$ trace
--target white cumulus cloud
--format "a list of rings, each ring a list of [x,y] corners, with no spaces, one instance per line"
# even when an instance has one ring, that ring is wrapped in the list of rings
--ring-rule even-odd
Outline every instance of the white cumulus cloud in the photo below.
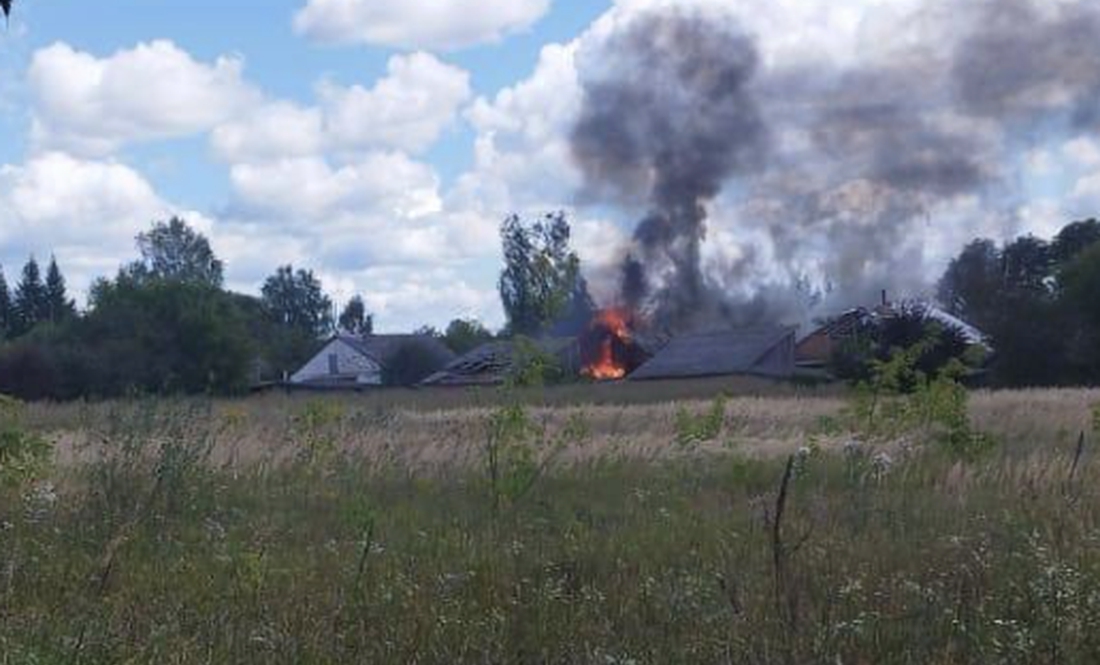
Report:
[[[358,43],[407,49],[450,50],[498,40],[506,35],[529,28],[547,12],[551,0],[483,0],[475,4],[464,0],[310,0],[294,17],[294,27],[297,33],[320,42],[347,44]]]
[[[305,107],[282,100],[271,101],[217,127],[212,134],[212,144],[219,157],[231,163],[251,162],[334,153],[346,154],[381,149],[418,153],[430,148],[456,119],[459,110],[471,97],[469,73],[423,52],[391,57],[386,76],[368,88],[360,85],[344,86],[325,81],[318,86],[318,106]]]
[[[203,132],[226,120],[257,100],[257,94],[243,79],[243,62],[238,58],[222,57],[209,64],[199,62],[170,41],[158,39],[101,59],[60,42],[35,52],[28,74],[28,83],[33,102],[33,142],[41,149],[62,149],[76,154],[102,156],[129,142],[177,137]]]

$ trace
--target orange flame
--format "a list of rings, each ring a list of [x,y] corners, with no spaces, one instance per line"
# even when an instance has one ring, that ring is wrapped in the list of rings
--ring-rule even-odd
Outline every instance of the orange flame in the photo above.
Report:
[[[595,380],[604,381],[622,379],[627,375],[627,367],[621,360],[615,357],[614,346],[614,340],[617,339],[625,343],[631,343],[631,326],[632,316],[626,310],[618,309],[608,309],[600,312],[593,321],[590,327],[594,330],[602,330],[607,336],[600,341],[597,357],[582,370],[583,374]]]

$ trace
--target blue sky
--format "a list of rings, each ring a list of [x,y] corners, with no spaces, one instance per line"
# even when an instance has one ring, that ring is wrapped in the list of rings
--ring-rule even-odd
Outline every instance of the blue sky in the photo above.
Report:
[[[905,23],[901,9],[933,0],[741,0],[360,0],[269,0],[259,1],[103,0],[94,8],[71,0],[16,0],[10,30],[0,34],[0,263],[11,283],[26,256],[56,254],[77,293],[133,256],[133,236],[157,218],[179,213],[208,235],[227,263],[230,287],[254,293],[265,276],[284,263],[316,269],[338,301],[361,292],[385,331],[444,324],[454,316],[474,316],[498,326],[503,320],[494,290],[500,262],[496,228],[504,215],[570,208],[576,241],[599,297],[611,297],[613,265],[626,246],[632,221],[641,211],[615,201],[579,206],[580,173],[570,159],[568,132],[581,100],[576,53],[593,48],[639,12],[676,5],[730,13],[758,42],[768,71],[804,61],[826,62],[839,70],[861,61],[881,26]],[[1012,148],[1008,157],[1021,202],[1009,226],[971,197],[937,204],[936,218],[946,220],[924,239],[926,271],[938,271],[960,244],[976,234],[1003,237],[1022,231],[1047,232],[1066,217],[1084,213],[1100,195],[1100,147],[1088,137],[1055,137]],[[714,202],[706,256],[716,264],[744,255],[750,246],[762,257],[779,255],[774,233],[745,212],[745,186],[736,185]],[[822,243],[809,237],[804,254],[781,266],[764,262],[754,268],[754,284],[777,284],[803,270],[827,282],[827,262],[810,251]]]

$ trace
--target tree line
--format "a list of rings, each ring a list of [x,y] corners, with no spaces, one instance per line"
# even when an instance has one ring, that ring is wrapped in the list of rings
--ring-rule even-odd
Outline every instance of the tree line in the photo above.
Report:
[[[989,384],[1000,387],[1100,385],[1100,221],[1090,219],[1067,224],[1049,241],[1029,234],[1000,245],[989,239],[972,240],[950,263],[938,284],[937,298],[948,311],[988,333],[993,354],[989,369]]]
[[[137,259],[122,266],[113,278],[98,278],[91,286],[85,307],[79,311],[69,294],[59,263],[51,256],[44,279],[36,258],[29,258],[11,289],[0,265],[0,392],[28,399],[66,399],[108,397],[136,393],[193,393],[236,394],[260,383],[278,381],[299,368],[333,334],[371,335],[375,324],[362,296],[355,295],[338,314],[314,271],[284,264],[264,281],[258,297],[232,292],[224,287],[224,263],[216,257],[207,239],[179,217],[153,223],[150,229],[136,236]],[[569,248],[570,230],[565,214],[557,213],[529,223],[512,216],[501,225],[506,261],[499,286],[509,323],[497,336],[474,319],[455,319],[442,332],[426,325],[415,332],[439,337],[458,355],[499,336],[536,335],[551,331],[551,325],[571,316],[587,320],[593,307],[580,273],[578,256]]]

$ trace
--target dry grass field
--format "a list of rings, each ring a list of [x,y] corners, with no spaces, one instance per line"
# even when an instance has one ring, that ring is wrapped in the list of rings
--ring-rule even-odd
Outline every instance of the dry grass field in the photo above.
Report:
[[[559,390],[288,395],[273,393],[240,400],[138,400],[88,404],[3,406],[0,423],[0,664],[27,663],[1100,663],[1100,466],[1092,458],[1100,428],[1100,390],[1035,391],[938,395],[923,402],[886,401],[867,412],[856,394],[802,387],[701,382],[697,383],[574,387]]]

